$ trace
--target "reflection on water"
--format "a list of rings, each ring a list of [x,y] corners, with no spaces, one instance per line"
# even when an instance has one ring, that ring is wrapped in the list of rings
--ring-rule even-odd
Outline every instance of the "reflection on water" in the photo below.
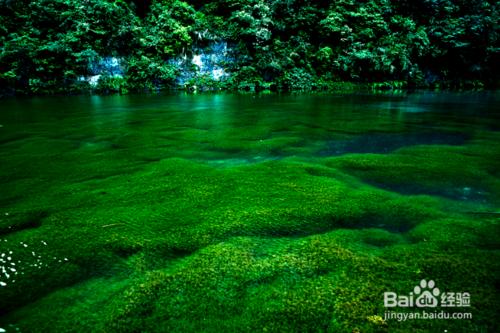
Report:
[[[95,167],[95,158],[112,160],[115,167],[122,165],[124,174],[134,164],[155,161],[173,157],[185,158],[215,166],[228,167],[292,157],[307,159],[337,156],[352,153],[366,153],[387,154],[402,148],[421,145],[448,145],[457,146],[474,143],[478,135],[499,125],[498,99],[496,93],[460,94],[444,94],[424,93],[407,95],[242,95],[220,94],[149,96],[106,96],[15,99],[2,101],[2,111],[0,115],[0,130],[1,158],[4,163],[0,176],[5,181],[14,181],[16,177],[33,177],[32,182],[37,183],[36,177],[41,176],[41,181],[87,177],[98,177],[111,172],[107,169]],[[47,168],[57,162],[57,169],[64,170],[64,176]]]

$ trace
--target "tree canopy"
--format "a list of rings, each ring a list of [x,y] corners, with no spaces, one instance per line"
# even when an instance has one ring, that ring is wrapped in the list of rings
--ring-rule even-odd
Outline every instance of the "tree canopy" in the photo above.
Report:
[[[211,41],[227,41],[236,51],[238,61],[231,65],[231,78],[226,84],[234,86],[243,81],[265,84],[275,83],[285,88],[302,89],[335,82],[401,82],[409,86],[494,86],[498,83],[499,44],[498,1],[458,0],[347,0],[325,1],[291,0],[221,0],[205,1],[153,0],[115,1],[95,0],[0,0],[0,90],[12,93],[49,93],[79,91],[87,87],[76,78],[91,74],[92,65],[105,57],[118,57],[124,59],[126,76],[119,83],[131,90],[171,85],[180,70],[168,60],[188,53],[195,47],[202,47]]]

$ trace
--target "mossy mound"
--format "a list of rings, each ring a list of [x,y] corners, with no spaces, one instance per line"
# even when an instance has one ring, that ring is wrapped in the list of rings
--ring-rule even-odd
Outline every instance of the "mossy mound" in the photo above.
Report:
[[[368,103],[350,105],[345,99],[305,96],[244,97],[200,96],[201,105],[190,95],[169,98],[128,96],[123,107],[113,98],[91,98],[94,112],[88,117],[76,102],[74,115],[51,127],[52,119],[26,124],[26,136],[6,135],[0,151],[2,190],[0,194],[0,283],[0,328],[25,332],[70,332],[74,331],[141,332],[428,332],[442,331],[467,332],[498,331],[499,233],[498,205],[500,201],[498,133],[490,130],[490,117],[482,118],[474,125],[467,116],[437,127],[439,133],[462,133],[467,140],[447,143],[412,137],[419,129],[445,117],[440,114],[411,115]],[[383,294],[388,290],[407,295],[422,279],[433,280],[441,291],[470,292],[472,320],[397,321],[384,318]],[[322,154],[333,142],[365,144],[368,138],[399,138],[411,133],[403,148],[398,141],[387,152]]]
[[[385,155],[377,154],[364,154],[344,156],[327,160],[326,164],[332,167],[339,168],[377,186],[407,194],[425,194],[438,195],[454,199],[479,201],[484,203],[488,201],[498,204],[500,183],[497,178],[500,163],[496,157],[500,154],[494,142],[482,143],[492,148],[472,144],[467,146],[454,147],[446,146],[418,146],[410,148],[403,148],[392,154]]]
[[[451,218],[439,199],[422,196],[409,197],[371,187],[335,169],[291,159],[220,169],[182,159],[166,159],[150,163],[139,171],[126,175],[87,180],[63,186],[37,203],[37,207],[52,207],[52,212],[40,228],[6,234],[7,244],[17,244],[22,239],[30,239],[29,248],[16,254],[24,261],[29,262],[31,249],[44,258],[56,258],[40,271],[32,267],[3,293],[2,306],[6,309],[24,304],[28,305],[4,318],[2,323],[13,323],[25,331],[36,325],[48,331],[66,331],[71,318],[80,320],[79,329],[99,327],[107,331],[133,332],[138,330],[199,331],[252,331],[261,328],[271,331],[317,330],[349,332],[354,328],[368,332],[377,332],[406,325],[375,320],[385,311],[380,300],[385,290],[404,290],[423,277],[432,276],[444,287],[467,288],[481,296],[493,291],[495,267],[490,273],[484,268],[494,255],[488,251],[497,244],[490,234],[498,230],[498,222],[460,213]],[[66,303],[60,320],[41,326],[39,322],[59,307]],[[465,285],[459,277],[472,270],[475,278],[490,282],[477,286]],[[81,302],[72,301],[70,295],[82,295],[92,289],[95,295]],[[82,314],[93,305],[101,307],[101,315]],[[478,309],[497,305],[487,297],[483,303],[476,302]],[[112,284],[110,288],[93,289],[105,283]],[[19,207],[32,206],[27,198]],[[112,296],[112,302],[103,301]]]

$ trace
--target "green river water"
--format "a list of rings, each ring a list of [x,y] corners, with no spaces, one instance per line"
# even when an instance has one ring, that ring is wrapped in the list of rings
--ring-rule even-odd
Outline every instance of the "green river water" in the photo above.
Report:
[[[0,329],[9,332],[499,332],[500,299],[500,95],[496,93],[421,93],[405,94],[347,94],[247,95],[229,94],[61,97],[0,100]],[[387,291],[416,298],[427,293],[438,305],[384,307],[384,295]],[[394,313],[424,313],[473,316],[466,319],[391,319]]]

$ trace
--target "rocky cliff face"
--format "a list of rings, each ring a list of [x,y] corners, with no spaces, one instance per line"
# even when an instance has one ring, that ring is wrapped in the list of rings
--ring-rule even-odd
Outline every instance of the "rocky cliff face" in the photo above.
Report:
[[[196,86],[198,82],[221,81],[228,79],[231,75],[230,66],[236,62],[235,50],[224,41],[212,41],[204,46],[197,45],[177,57],[167,60],[168,63],[178,68],[179,74],[175,81],[175,85],[180,88],[184,88],[189,87],[194,89],[201,88]],[[78,80],[82,82],[86,82],[93,88],[97,87],[100,80],[106,77],[117,78],[123,78],[127,76],[127,62],[125,58],[111,57],[104,57],[99,60],[88,64],[90,74],[86,76],[81,76]]]
[[[116,77],[123,78],[125,71],[125,61],[123,58],[111,57],[104,57],[97,61],[89,64],[89,69],[90,75],[86,76],[79,77],[79,81],[84,81],[89,83],[91,87],[96,87],[102,76]]]
[[[198,79],[204,79],[216,81],[220,81],[225,80],[230,77],[230,65],[235,62],[234,48],[230,47],[226,41],[218,41],[216,42],[210,42],[208,46],[204,47],[196,46],[191,51],[169,61],[172,64],[178,66],[180,70],[180,74],[177,78],[175,83],[179,86],[184,86],[193,84]]]

